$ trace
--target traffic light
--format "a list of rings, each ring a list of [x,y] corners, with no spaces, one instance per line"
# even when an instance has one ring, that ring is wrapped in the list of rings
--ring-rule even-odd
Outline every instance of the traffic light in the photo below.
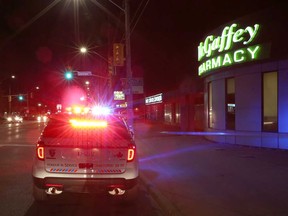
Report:
[[[73,72],[71,71],[66,71],[64,75],[66,80],[72,80],[73,78]]]
[[[25,98],[21,95],[18,96],[19,101],[23,101],[24,99]]]
[[[120,43],[114,43],[113,46],[113,65],[116,66],[124,66],[124,44]]]

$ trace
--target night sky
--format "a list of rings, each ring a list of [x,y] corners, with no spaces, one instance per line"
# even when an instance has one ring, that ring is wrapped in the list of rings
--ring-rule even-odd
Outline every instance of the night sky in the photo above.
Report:
[[[19,90],[31,88],[35,85],[43,85],[52,95],[61,85],[61,74],[67,65],[86,70],[96,70],[103,75],[104,62],[95,55],[86,56],[86,59],[79,55],[77,48],[81,45],[86,45],[106,58],[112,50],[111,43],[116,42],[124,42],[124,14],[106,0],[98,1],[111,12],[112,16],[96,5],[96,1],[78,0],[78,7],[75,7],[77,1],[65,0],[0,0],[0,75],[1,81],[11,74],[15,74],[22,82],[17,84]],[[133,77],[144,77],[145,93],[149,94],[176,89],[184,81],[197,79],[197,46],[201,39],[210,31],[225,23],[245,15],[270,6],[277,2],[272,0],[238,1],[188,0],[171,1],[159,0],[131,0],[131,10],[132,30],[131,41]],[[139,5],[142,5],[135,19],[133,19]],[[114,0],[116,4],[121,5],[122,0]]]

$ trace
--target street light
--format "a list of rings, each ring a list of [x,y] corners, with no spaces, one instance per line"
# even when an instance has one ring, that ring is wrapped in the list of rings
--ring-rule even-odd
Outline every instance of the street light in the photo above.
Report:
[[[81,47],[80,50],[80,52],[84,54],[87,53],[87,48],[85,47]]]

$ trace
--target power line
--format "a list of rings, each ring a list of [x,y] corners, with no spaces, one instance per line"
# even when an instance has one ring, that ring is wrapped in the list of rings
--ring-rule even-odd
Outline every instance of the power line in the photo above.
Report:
[[[135,23],[131,29],[131,34],[132,34],[135,28],[143,14],[146,8],[150,1],[151,0],[146,0],[146,3],[143,8]],[[141,4],[140,4],[136,12],[138,11],[138,9],[140,9],[141,6],[144,1],[145,0],[142,0]],[[134,18],[133,16],[132,23],[134,19]]]
[[[139,11],[141,7],[144,3],[143,3],[145,0],[142,0],[137,9],[130,23],[130,34],[134,33],[133,32],[133,31],[138,23],[146,8],[150,1],[151,0],[146,0],[146,4],[144,6],[142,9],[142,11],[141,11],[139,16],[136,18],[138,11]],[[135,24],[134,24],[132,28],[131,29],[131,25],[135,19],[136,19]],[[121,39],[122,42],[124,39],[124,35],[125,35],[124,33]]]

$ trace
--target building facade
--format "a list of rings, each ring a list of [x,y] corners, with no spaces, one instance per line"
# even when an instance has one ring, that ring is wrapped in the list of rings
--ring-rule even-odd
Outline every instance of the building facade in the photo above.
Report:
[[[146,120],[172,126],[180,129],[183,131],[203,131],[204,127],[204,115],[203,109],[204,105],[203,92],[184,92],[180,90],[176,90],[178,91],[173,91],[151,95],[145,98],[145,115]]]
[[[239,19],[223,25],[206,35],[199,44],[198,49],[198,59],[199,63],[198,74],[204,81],[204,111],[205,121],[204,125],[205,131],[212,132],[216,132],[214,136],[207,136],[207,138],[218,142],[271,148],[288,149],[288,30],[288,17],[286,7],[274,7]]]

